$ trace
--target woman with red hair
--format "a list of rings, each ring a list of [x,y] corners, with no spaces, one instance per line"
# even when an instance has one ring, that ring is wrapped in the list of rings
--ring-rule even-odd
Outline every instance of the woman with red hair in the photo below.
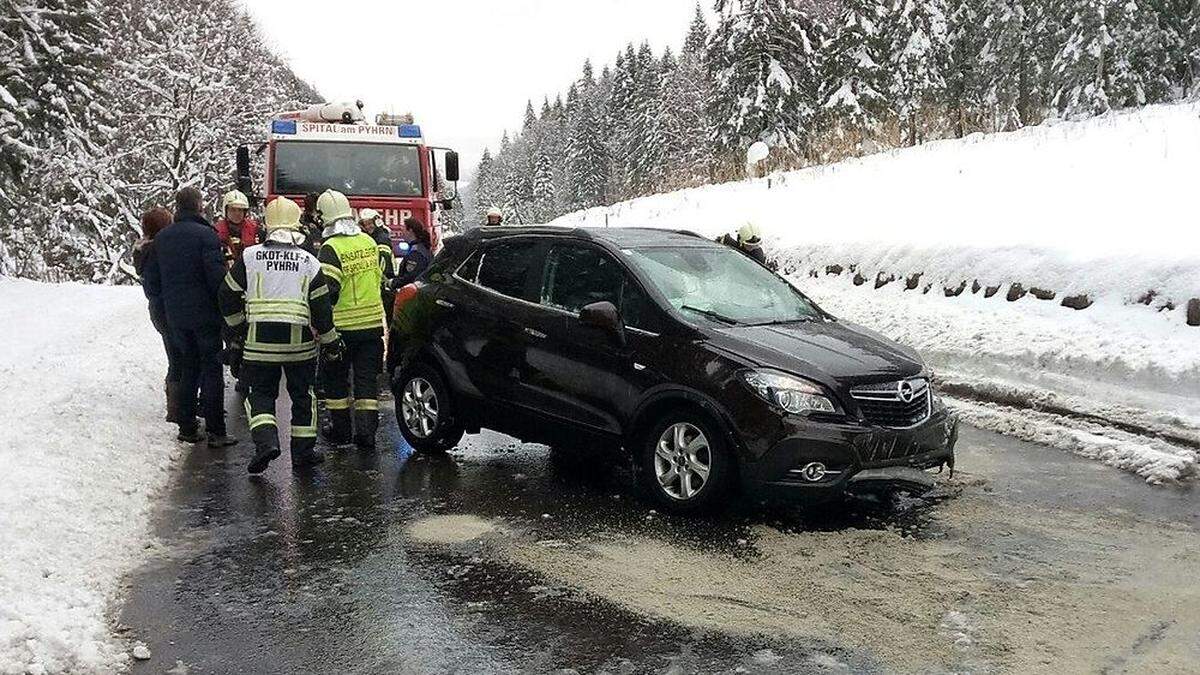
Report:
[[[169,338],[169,330],[162,306],[154,302],[150,302],[149,307],[150,320],[162,339],[167,358],[168,368],[165,380],[165,390],[167,402],[166,420],[176,424],[178,420],[175,391],[179,385],[179,370],[175,351]],[[133,252],[134,267],[137,274],[141,278],[146,263],[153,254],[153,243],[156,235],[173,222],[174,217],[170,211],[161,207],[155,207],[141,217],[142,237],[135,245]]]

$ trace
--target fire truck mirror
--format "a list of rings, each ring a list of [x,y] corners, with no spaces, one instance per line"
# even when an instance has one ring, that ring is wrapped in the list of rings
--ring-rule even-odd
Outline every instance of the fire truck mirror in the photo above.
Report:
[[[457,182],[459,179],[459,157],[457,152],[453,151],[447,151],[445,159],[445,177],[448,182]]]
[[[248,146],[243,145],[238,147],[236,151],[236,181],[238,189],[247,195],[251,195],[253,191],[253,182],[251,174],[251,167],[250,150]]]

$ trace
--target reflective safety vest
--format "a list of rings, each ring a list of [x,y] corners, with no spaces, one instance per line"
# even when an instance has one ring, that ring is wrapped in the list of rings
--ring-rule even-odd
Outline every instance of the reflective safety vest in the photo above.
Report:
[[[248,323],[243,354],[246,361],[266,363],[286,363],[312,360],[318,356],[318,342],[326,344],[337,339],[338,335],[333,325],[327,297],[328,291],[317,257],[296,246],[269,242],[247,248],[227,275],[219,297],[226,322],[232,327]]]
[[[334,322],[339,331],[382,329],[384,318],[384,309],[381,294],[383,275],[380,259],[380,250],[372,237],[364,233],[352,235],[335,235],[326,240],[324,246],[332,250],[336,256],[336,263],[323,254],[321,266],[325,275],[340,287],[338,298],[333,310]]]
[[[314,256],[295,246],[276,246],[258,245],[244,250],[243,259],[246,270],[246,318],[251,324],[261,322],[285,323],[306,326],[311,322],[309,306],[309,288],[313,279],[322,268]]]

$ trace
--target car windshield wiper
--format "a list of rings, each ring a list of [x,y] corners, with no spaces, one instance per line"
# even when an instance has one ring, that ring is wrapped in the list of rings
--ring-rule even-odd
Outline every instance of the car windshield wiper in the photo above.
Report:
[[[816,322],[820,318],[813,316],[806,316],[784,319],[777,319],[764,322],[751,324],[754,326],[767,326],[782,325],[794,323]]]
[[[681,309],[693,312],[704,316],[722,323],[730,325],[739,325],[741,322],[735,319],[723,315],[717,312],[711,310],[698,308],[688,305],[682,305]]]

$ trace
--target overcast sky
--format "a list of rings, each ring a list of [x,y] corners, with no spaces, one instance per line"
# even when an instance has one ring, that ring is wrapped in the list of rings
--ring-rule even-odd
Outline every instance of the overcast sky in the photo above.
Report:
[[[485,145],[495,148],[503,130],[520,128],[526,100],[532,98],[539,110],[542,97],[564,91],[578,74],[585,57],[598,65],[612,62],[618,50],[629,41],[649,40],[658,52],[665,46],[680,47],[697,0],[338,0],[242,0],[296,71],[331,100],[364,100],[369,116],[391,106],[397,112],[413,112],[430,143],[452,147],[463,154],[464,172],[471,173]],[[712,0],[702,0],[706,11]]]

